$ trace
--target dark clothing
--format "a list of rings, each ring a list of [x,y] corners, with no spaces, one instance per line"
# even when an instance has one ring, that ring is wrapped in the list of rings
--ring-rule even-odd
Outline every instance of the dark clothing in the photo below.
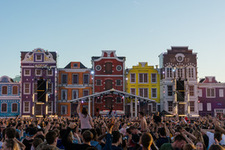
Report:
[[[112,135],[111,134],[107,134],[106,136],[106,140],[105,147],[104,146],[103,150],[124,150],[120,147],[119,147],[112,145]]]
[[[93,147],[92,146],[85,144],[79,144],[71,143],[71,142],[67,140],[67,138],[71,131],[71,128],[67,128],[67,129],[63,137],[62,138],[62,142],[65,148],[65,150],[84,150],[89,147]]]
[[[33,142],[33,139],[30,140],[24,139],[22,143],[26,146],[25,150],[30,150]]]
[[[167,138],[162,138],[161,136],[158,140],[157,138],[156,145],[159,149],[164,143],[170,143],[168,136]]]
[[[161,116],[154,116],[153,118],[155,123],[157,124],[157,123],[161,122]]]
[[[162,145],[160,149],[161,150],[174,150],[172,147],[171,143],[166,143]]]

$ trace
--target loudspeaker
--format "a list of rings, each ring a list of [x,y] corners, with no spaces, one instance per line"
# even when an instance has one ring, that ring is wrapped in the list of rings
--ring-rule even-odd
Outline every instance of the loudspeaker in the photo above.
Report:
[[[177,95],[177,101],[179,101],[183,102],[185,99],[185,89],[184,80],[177,80],[177,85],[176,83],[177,87],[176,85]]]
[[[46,81],[42,79],[41,79],[37,81],[37,91],[46,91]]]
[[[41,79],[37,81],[37,101],[40,102],[45,102],[46,100],[46,81],[42,79]]]
[[[179,91],[184,91],[184,81],[182,80],[177,80],[177,88],[175,88]]]

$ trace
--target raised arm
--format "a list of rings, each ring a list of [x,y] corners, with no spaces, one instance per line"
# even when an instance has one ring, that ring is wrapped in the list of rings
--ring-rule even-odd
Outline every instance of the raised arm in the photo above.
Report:
[[[81,113],[80,112],[80,104],[82,103],[78,102],[77,110],[77,114]]]
[[[225,130],[219,126],[218,122],[220,122],[215,118],[214,117],[213,122],[214,124],[216,129],[218,130],[223,134],[225,134]]]

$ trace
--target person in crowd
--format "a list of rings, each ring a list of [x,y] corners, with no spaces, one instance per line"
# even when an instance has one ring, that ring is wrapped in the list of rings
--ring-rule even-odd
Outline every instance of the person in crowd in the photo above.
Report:
[[[84,150],[89,147],[91,147],[91,144],[90,143],[93,138],[93,133],[92,135],[91,131],[88,130],[84,131],[82,135],[83,143],[81,144],[72,143],[72,140],[69,140],[68,137],[71,132],[71,129],[72,131],[75,127],[75,124],[72,122],[71,122],[64,135],[63,134],[62,142],[65,148],[65,150],[70,150],[74,149],[79,150]]]
[[[163,144],[160,148],[160,150],[170,150],[181,149],[185,146],[186,142],[186,140],[183,136],[179,134],[179,135],[176,136],[174,142],[172,143],[167,143]]]
[[[81,103],[79,102],[78,101],[77,112],[78,116],[79,114],[79,119],[80,119],[82,134],[85,130],[89,130],[92,129],[93,123],[92,118],[88,113],[87,109],[83,107],[82,110],[82,112],[80,112],[80,107]]]
[[[147,123],[143,112],[139,112],[140,122],[140,131],[143,132],[147,132]]]
[[[151,148],[152,142],[153,144],[153,139],[150,133],[144,133],[141,137],[141,142],[140,143],[142,146],[142,150],[150,150]]]

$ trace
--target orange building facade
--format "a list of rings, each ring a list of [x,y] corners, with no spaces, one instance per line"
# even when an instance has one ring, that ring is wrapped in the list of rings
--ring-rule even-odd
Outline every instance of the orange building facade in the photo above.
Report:
[[[93,87],[92,80],[91,70],[86,67],[80,62],[70,62],[65,68],[59,69],[58,70],[58,114],[59,116],[68,117],[73,116],[77,114],[76,111],[77,103],[71,103],[70,101],[74,99],[92,94],[92,85]],[[84,100],[83,102],[82,100],[82,107],[87,107],[88,103]]]

